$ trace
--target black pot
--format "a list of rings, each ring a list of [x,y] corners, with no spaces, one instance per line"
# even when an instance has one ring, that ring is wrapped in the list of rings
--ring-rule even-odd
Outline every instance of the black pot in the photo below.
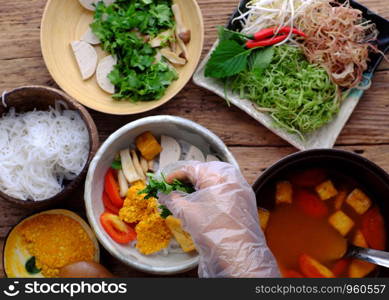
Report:
[[[385,220],[387,236],[388,234],[386,248],[388,251],[389,231],[389,175],[381,168],[367,159],[359,155],[346,151],[330,149],[319,149],[299,152],[288,156],[280,160],[265,171],[256,181],[253,186],[254,191],[257,197],[258,206],[270,208],[274,205],[274,189],[276,182],[285,177],[288,173],[299,170],[315,167],[320,167],[334,171],[348,178],[352,178],[371,198],[378,205]],[[381,268],[377,274],[381,277],[389,277],[389,269]]]

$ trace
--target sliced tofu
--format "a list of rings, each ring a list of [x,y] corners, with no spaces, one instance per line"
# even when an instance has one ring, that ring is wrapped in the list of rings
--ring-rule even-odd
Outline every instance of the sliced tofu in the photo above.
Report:
[[[340,210],[330,216],[328,220],[331,225],[343,236],[346,236],[354,226],[354,221],[342,211]]]
[[[369,197],[365,194],[359,189],[354,189],[349,195],[346,199],[346,203],[350,205],[357,213],[361,215],[363,214],[371,207],[372,203]]]
[[[280,181],[282,182],[278,182],[276,186],[276,204],[283,204],[281,203],[291,204],[292,202],[293,191],[291,183],[288,181]]]
[[[114,0],[79,0],[80,4],[85,8],[91,11],[93,11],[95,10],[95,6],[99,1],[103,1],[105,3],[106,7],[116,1]]]
[[[115,91],[115,87],[111,82],[108,76],[112,71],[117,62],[115,58],[113,56],[109,55],[101,59],[97,67],[96,74],[96,76],[97,82],[101,89],[110,94],[113,94]]]
[[[81,75],[83,80],[89,79],[95,72],[97,64],[97,54],[95,49],[91,45],[84,41],[74,41],[70,43],[79,68]]]
[[[262,208],[258,208],[258,213],[260,224],[261,229],[264,231],[266,230],[267,226],[270,216],[270,212],[267,210]]]
[[[185,160],[189,161],[190,160],[198,161],[203,162],[205,162],[205,158],[201,150],[193,145],[191,145],[185,157]]]
[[[349,269],[349,277],[352,278],[362,278],[366,276],[373,271],[376,267],[377,266],[371,263],[355,259],[353,259],[350,264]]]
[[[368,245],[366,240],[361,230],[357,230],[355,233],[353,240],[353,245],[358,246],[356,247],[368,248]]]
[[[337,195],[338,193],[331,180],[328,180],[324,182],[315,187],[315,189],[322,201],[323,200],[327,200]]]
[[[334,202],[334,206],[336,210],[340,210],[342,207],[345,200],[347,196],[347,191],[345,190],[340,190],[336,196]]]
[[[209,153],[206,157],[206,162],[219,161],[220,161],[220,159],[214,155],[210,154]]]
[[[169,136],[166,136],[162,135],[161,138],[161,144],[162,150],[160,154],[159,167],[161,169],[168,165],[178,161],[180,158],[181,152],[181,148],[178,142],[173,138]]]
[[[189,252],[195,250],[195,245],[190,235],[190,234],[183,230],[180,220],[172,216],[168,216],[165,221],[166,224],[181,247],[184,252]]]
[[[101,42],[97,36],[93,33],[91,28],[89,26],[86,32],[85,32],[81,38],[81,40],[86,42],[92,45],[97,45],[101,43]]]

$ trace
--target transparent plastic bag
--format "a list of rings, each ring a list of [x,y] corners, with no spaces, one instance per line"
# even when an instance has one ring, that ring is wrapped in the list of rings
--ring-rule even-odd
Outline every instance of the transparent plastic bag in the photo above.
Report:
[[[190,181],[194,185],[196,192],[189,194],[178,192],[174,192],[168,195],[160,194],[159,201],[170,209],[175,216],[181,219],[184,229],[191,234],[200,255],[199,270],[199,277],[279,277],[280,273],[275,259],[267,245],[264,235],[259,226],[255,194],[251,187],[236,168],[230,164],[222,162],[214,162],[204,163],[189,161],[191,162],[181,162],[167,167],[161,171],[167,178],[168,182],[174,178]]]

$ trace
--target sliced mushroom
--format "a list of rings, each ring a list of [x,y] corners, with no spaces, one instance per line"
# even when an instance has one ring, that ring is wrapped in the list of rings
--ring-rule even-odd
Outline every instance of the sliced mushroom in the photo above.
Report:
[[[198,148],[192,145],[191,145],[185,157],[185,160],[194,160],[196,161],[205,162],[205,158],[201,150]]]
[[[93,11],[95,10],[95,6],[100,0],[79,0],[80,4],[85,8],[89,10]],[[114,0],[101,0],[105,3],[106,7],[116,1]]]
[[[147,174],[148,168],[148,163],[146,159],[142,156],[141,155],[140,162],[141,166],[144,173],[145,174]]]
[[[173,138],[169,136],[163,136],[165,135],[161,136],[161,140],[162,152],[160,153],[159,168],[161,169],[170,164],[176,162],[180,159],[181,152],[181,148],[178,142]]]
[[[150,43],[151,47],[156,48],[156,47],[160,47],[165,43],[172,37],[173,37],[173,33],[171,29],[164,31],[159,34],[154,38],[150,41]]]
[[[93,76],[96,69],[97,63],[97,54],[95,49],[91,45],[84,41],[74,41],[70,43],[79,68],[83,81]]]
[[[220,159],[214,155],[210,154],[209,153],[206,157],[206,162],[219,161],[220,161]]]
[[[136,181],[141,180],[141,178],[137,172],[135,168],[131,158],[129,149],[125,149],[120,151],[121,162],[122,164],[122,168],[124,175],[129,183],[132,183]]]
[[[165,49],[161,49],[160,51],[163,56],[172,63],[178,65],[185,65],[186,63],[186,59],[180,57],[175,53],[169,50],[170,49],[163,48]]]
[[[147,160],[148,166],[148,171],[154,172],[152,171],[154,171],[154,161],[152,160],[148,161]]]
[[[89,26],[86,32],[85,32],[81,38],[81,40],[86,42],[92,45],[96,45],[101,43],[101,42],[97,36],[95,35],[90,27]]]
[[[115,58],[113,56],[109,55],[100,60],[99,64],[98,64],[96,72],[96,76],[97,82],[101,89],[102,89],[108,93],[113,94],[115,91],[115,87],[111,82],[108,77],[108,76],[112,71],[117,62]]]
[[[125,197],[127,194],[129,186],[127,181],[122,170],[119,170],[118,173],[118,180],[120,192],[120,196],[123,197]]]
[[[140,164],[139,159],[135,150],[131,150],[131,154],[134,167],[138,174],[141,178],[142,180],[146,180],[146,177]]]
[[[172,10],[175,18],[176,24],[176,31],[177,37],[181,40],[186,44],[190,42],[191,36],[191,32],[185,26],[183,22],[182,16],[180,8],[178,4],[173,4],[172,6]]]

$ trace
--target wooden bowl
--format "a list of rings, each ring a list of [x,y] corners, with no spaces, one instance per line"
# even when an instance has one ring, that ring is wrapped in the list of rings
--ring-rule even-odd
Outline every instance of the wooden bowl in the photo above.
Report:
[[[66,184],[63,190],[53,197],[43,200],[37,201],[29,200],[21,200],[10,196],[0,191],[0,199],[8,201],[22,207],[40,209],[57,203],[62,200],[79,186],[87,171],[89,163],[99,147],[99,142],[97,128],[92,118],[86,109],[76,101],[61,91],[53,88],[41,86],[23,86],[5,93],[3,96],[2,104],[0,100],[0,115],[8,111],[10,107],[14,107],[17,112],[23,112],[32,111],[33,109],[42,110],[47,110],[50,106],[54,107],[56,101],[60,100],[66,103],[69,109],[78,111],[86,125],[89,133],[90,148],[88,158],[83,170],[75,179]]]
[[[199,61],[203,46],[204,28],[200,8],[195,0],[180,1],[181,9],[186,27],[191,30],[191,40],[188,45],[189,61],[185,66],[178,68],[179,78],[171,84],[162,98],[158,100],[133,103],[129,101],[119,101],[113,100],[110,94],[104,92],[98,85],[96,81],[96,74],[86,81],[82,80],[79,70],[70,46],[70,42],[80,39],[87,29],[93,18],[93,12],[87,10],[80,5],[78,0],[48,0],[43,16],[41,27],[41,47],[45,63],[51,75],[59,86],[67,93],[84,105],[95,110],[106,113],[118,115],[126,115],[139,113],[151,110],[165,103],[175,96],[186,84],[192,76]],[[107,55],[96,45],[99,59]]]

